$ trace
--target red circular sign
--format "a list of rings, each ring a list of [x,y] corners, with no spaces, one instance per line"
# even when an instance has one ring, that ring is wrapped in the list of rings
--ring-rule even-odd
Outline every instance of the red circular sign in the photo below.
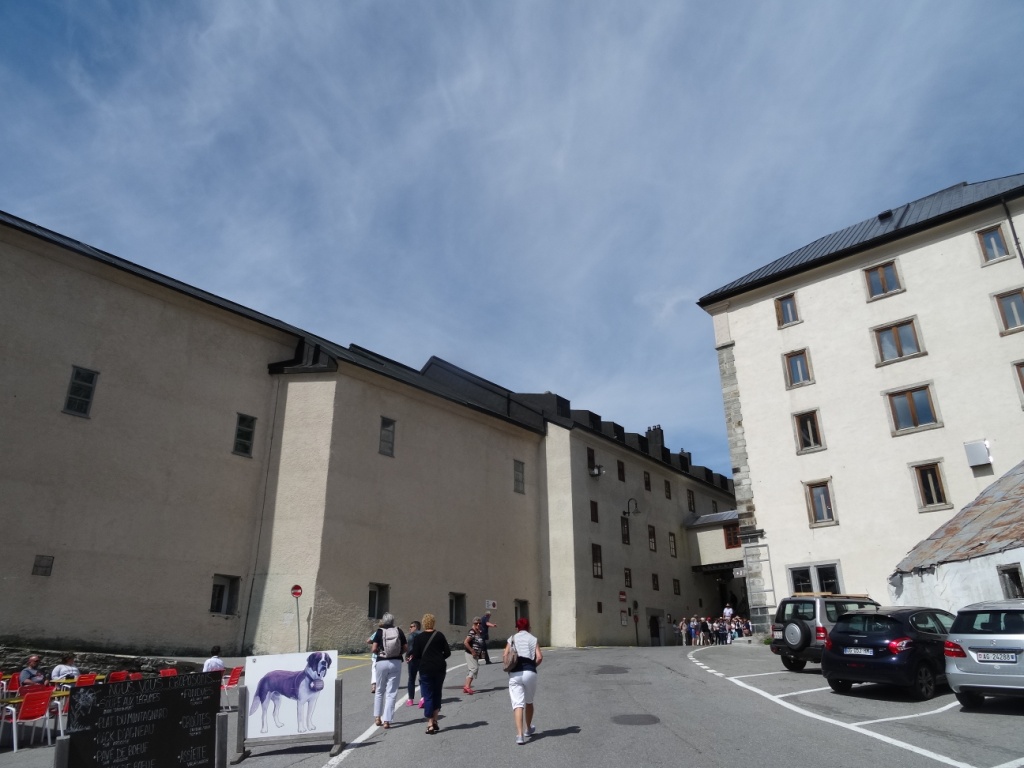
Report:
[[[291,591],[291,595],[296,598],[300,597],[302,594],[302,587],[296,584],[292,586]]]

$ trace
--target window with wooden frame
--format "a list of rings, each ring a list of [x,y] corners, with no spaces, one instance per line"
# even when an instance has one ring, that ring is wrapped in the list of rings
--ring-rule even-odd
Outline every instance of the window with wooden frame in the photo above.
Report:
[[[869,298],[873,299],[893,294],[902,290],[895,262],[891,261],[864,270]]]
[[[831,525],[837,522],[835,513],[832,489],[830,479],[804,483],[810,526]]]
[[[670,480],[664,480],[664,490],[666,499],[672,499],[672,488]]]
[[[618,480],[625,482],[625,466],[623,461],[619,460],[617,462],[617,466]]]
[[[621,522],[621,533],[622,543],[629,545],[630,543],[630,533],[629,518],[624,516],[625,517],[620,518]]]
[[[817,410],[802,413],[794,414],[794,423],[797,445],[797,453],[813,452],[825,448]]]
[[[1016,380],[1023,403],[1024,401],[1024,361],[1019,361],[1014,364],[1014,369]]]
[[[1019,289],[1012,292],[1002,294],[996,297],[1002,324],[1004,332],[1010,332],[1024,328],[1024,290]]]
[[[651,479],[650,474],[647,470],[643,472],[644,483],[644,487],[646,491],[651,491]]]
[[[692,512],[696,512],[695,495],[693,490],[687,488],[687,505],[688,511]]]
[[[775,299],[775,305],[778,327],[781,328],[788,325],[794,324],[800,321],[794,294],[791,294]]]
[[[514,492],[522,494],[525,494],[525,463],[522,461],[514,460]]]
[[[741,544],[739,532],[739,523],[726,524],[723,528],[726,549],[740,548]]]
[[[912,466],[914,474],[919,508],[922,511],[930,511],[936,509],[946,509],[952,505],[948,503],[944,486],[940,462],[936,461]]]
[[[590,500],[591,521],[596,523],[599,522],[598,509],[598,502],[594,500]]]
[[[914,388],[889,393],[888,398],[894,431],[898,433],[923,428],[930,428],[939,424],[929,386],[920,386]]]
[[[982,230],[977,233],[983,256],[984,262],[988,263],[1002,259],[1010,256],[1001,227],[997,225],[993,227]]]
[[[587,466],[588,470],[592,469],[596,466],[595,449],[587,447]]]
[[[997,566],[997,571],[1004,599],[1019,599],[1024,598],[1024,579],[1022,579],[1022,573],[1020,564],[1005,565]]]
[[[624,586],[627,588],[632,588],[632,583],[631,568],[624,568]]]
[[[677,596],[681,594],[681,589],[680,580],[673,578],[673,594]]]
[[[652,591],[659,591],[660,588],[659,583],[659,578],[657,574],[652,574]]]
[[[648,528],[649,544],[649,551],[657,551],[655,526],[649,524]]]
[[[876,348],[879,363],[885,363],[916,356],[923,354],[914,319],[909,319],[893,324],[874,329]]]
[[[603,578],[603,573],[602,550],[600,545],[596,544],[592,544],[592,570],[594,578]]]
[[[809,363],[809,355],[808,350],[805,349],[788,353],[784,356],[784,360],[787,388],[791,388],[805,385],[813,383],[813,379]]]
[[[670,557],[677,558],[677,551],[676,538],[674,533],[671,532],[668,534],[669,550]]]
[[[380,419],[379,444],[379,454],[394,458],[395,444],[396,421],[382,416]]]
[[[256,418],[245,414],[238,413],[236,416],[236,430],[234,440],[233,454],[252,458],[253,452],[254,438]]]
[[[88,418],[98,379],[98,372],[79,367],[74,365],[67,393],[63,413]]]
[[[712,500],[711,503],[712,508],[712,512],[713,514],[718,512],[718,504],[717,500]]]

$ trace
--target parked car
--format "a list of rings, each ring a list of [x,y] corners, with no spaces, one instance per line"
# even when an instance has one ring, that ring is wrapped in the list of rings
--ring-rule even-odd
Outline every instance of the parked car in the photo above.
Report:
[[[969,708],[981,705],[985,696],[1024,696],[1024,599],[975,603],[962,609],[957,614],[945,646],[946,675],[956,697],[963,707]]]
[[[938,685],[945,681],[944,645],[954,619],[953,614],[939,609],[901,606],[851,611],[840,617],[828,635],[821,661],[822,673],[833,690],[840,693],[848,692],[854,683],[879,683],[907,689],[916,699],[927,700],[934,696]]]
[[[780,656],[784,666],[791,671],[802,671],[808,661],[819,663],[828,633],[842,614],[852,610],[877,606],[877,602],[865,595],[847,595],[828,593],[797,593],[792,596],[783,599],[777,609],[772,628],[771,652]]]

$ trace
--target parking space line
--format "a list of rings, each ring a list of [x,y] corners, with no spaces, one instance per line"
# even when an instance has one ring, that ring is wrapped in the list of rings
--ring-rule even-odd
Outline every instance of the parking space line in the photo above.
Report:
[[[765,676],[776,675],[785,675],[792,674],[787,670],[778,670],[778,671],[736,676],[730,679],[744,679],[748,678]]]
[[[992,767],[994,768],[1019,768],[1024,765],[1024,758],[1020,758],[1015,760]]]
[[[916,718],[940,713],[961,705],[957,700],[935,710],[915,714],[865,721],[854,723],[854,725],[860,726],[877,723]]]
[[[809,693],[825,691],[830,690],[830,686],[821,687],[792,692],[782,694],[778,694],[775,698],[779,698],[779,699],[791,696],[797,696]],[[730,679],[736,679],[735,677]]]

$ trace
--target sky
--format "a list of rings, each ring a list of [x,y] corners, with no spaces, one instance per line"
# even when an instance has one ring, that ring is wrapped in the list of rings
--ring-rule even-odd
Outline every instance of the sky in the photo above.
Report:
[[[260,0],[0,0],[0,148],[0,209],[343,345],[356,344],[418,369],[434,355],[516,392],[554,392],[634,433],[661,424],[669,449],[691,451],[694,462],[731,475],[711,318],[695,304],[701,296],[822,236],[948,186],[1024,172],[1024,2],[987,0],[957,3],[879,1],[489,0],[264,1]]]

